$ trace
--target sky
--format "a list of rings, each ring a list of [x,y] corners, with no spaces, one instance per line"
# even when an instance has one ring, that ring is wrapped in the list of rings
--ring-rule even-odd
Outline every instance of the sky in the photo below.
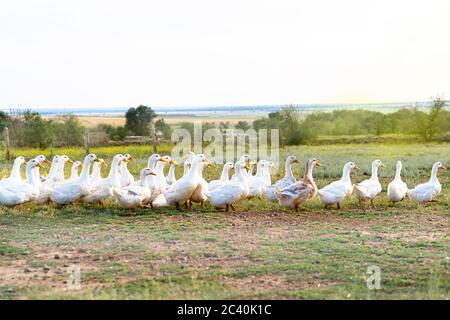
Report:
[[[0,107],[117,107],[143,104],[162,107],[181,106],[212,106],[326,103],[366,103],[423,101],[437,95],[450,97],[450,0],[379,0],[375,1],[357,0],[272,0],[179,0],[149,1],[81,0],[75,1],[19,0],[0,2]]]

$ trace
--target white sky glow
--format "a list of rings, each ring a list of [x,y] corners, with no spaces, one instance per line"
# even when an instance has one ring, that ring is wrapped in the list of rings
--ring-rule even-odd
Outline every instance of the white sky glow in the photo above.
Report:
[[[303,103],[356,103],[422,101],[438,94],[450,98],[450,0],[410,1],[321,0],[309,1],[283,0],[190,0],[144,1],[77,0],[0,1],[0,107],[59,107],[63,106],[98,107],[132,106],[143,104],[154,106],[195,106]]]

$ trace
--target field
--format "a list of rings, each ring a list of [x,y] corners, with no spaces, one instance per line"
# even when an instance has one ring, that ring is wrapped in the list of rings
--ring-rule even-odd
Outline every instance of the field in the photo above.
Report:
[[[255,120],[259,118],[268,115],[265,113],[257,113],[253,114],[243,114],[233,115],[235,114],[218,116],[210,115],[199,115],[195,116],[191,114],[187,115],[166,115],[162,114],[158,116],[164,119],[167,124],[175,126],[183,122],[208,122],[213,123],[228,122],[232,125],[236,124],[240,120],[244,117],[246,121],[250,123]],[[77,117],[81,124],[89,128],[95,127],[100,124],[106,124],[116,126],[121,126],[125,124],[125,117],[115,116],[79,116]],[[56,118],[54,117],[44,117],[50,119]]]
[[[179,212],[172,208],[140,209],[130,215],[110,200],[103,207],[74,204],[58,210],[54,205],[43,206],[25,205],[12,209],[0,208],[0,298],[29,299],[53,298],[130,299],[294,298],[309,299],[411,299],[450,298],[450,215],[449,205],[450,175],[449,171],[438,173],[444,189],[437,202],[421,205],[408,200],[393,206],[387,202],[385,192],[376,200],[373,208],[361,208],[354,198],[348,199],[341,210],[325,210],[316,198],[306,204],[305,211],[297,213],[280,208],[278,204],[256,199],[243,201],[237,205],[237,213],[223,213],[206,206],[201,210],[197,206],[191,211]],[[356,182],[368,178],[371,160],[379,157],[388,167],[380,172],[384,189],[393,175],[395,160],[402,159],[404,167],[403,175],[409,186],[428,180],[432,163],[439,160],[449,167],[450,144],[367,144],[293,147],[281,150],[281,159],[288,154],[295,154],[303,162],[293,170],[297,177],[303,173],[305,159],[315,156],[324,164],[314,172],[319,188],[340,176],[343,163],[353,160],[362,168],[351,177]],[[94,148],[90,150],[109,161],[114,153],[129,152],[138,159],[129,166],[134,173],[145,164],[151,147],[131,146],[126,148],[114,147]],[[14,149],[15,154],[23,156],[65,154],[76,160],[83,157],[82,149],[56,149],[49,150]],[[367,267],[377,265],[381,271],[381,290],[367,290]],[[68,269],[78,265],[81,273],[81,286],[78,290],[67,286]],[[210,179],[218,176],[220,167],[205,170],[205,178]],[[5,175],[10,164],[2,161],[1,174]],[[160,154],[169,153],[170,146],[161,146]],[[274,174],[274,181],[283,174],[282,170]]]

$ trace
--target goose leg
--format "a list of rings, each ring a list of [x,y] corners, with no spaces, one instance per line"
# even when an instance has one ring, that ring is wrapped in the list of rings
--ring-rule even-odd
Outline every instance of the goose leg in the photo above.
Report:
[[[234,204],[230,204],[230,208],[231,207],[233,211],[236,211],[233,205]]]
[[[340,203],[338,201],[337,206],[338,207],[336,208],[341,209]]]
[[[176,205],[176,209],[179,211],[181,211],[181,209],[179,204],[177,201]]]
[[[203,206],[204,202],[202,201],[200,205],[201,209],[203,209]]]
[[[229,204],[226,204],[226,208],[225,211],[228,212],[229,210]]]

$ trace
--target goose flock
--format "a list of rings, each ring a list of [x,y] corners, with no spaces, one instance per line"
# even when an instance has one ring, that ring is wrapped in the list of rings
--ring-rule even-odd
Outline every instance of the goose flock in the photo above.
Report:
[[[10,176],[0,181],[0,204],[11,207],[28,202],[39,204],[54,203],[59,206],[77,202],[92,204],[102,204],[105,199],[112,198],[122,207],[130,209],[141,207],[148,208],[168,206],[174,206],[178,209],[189,208],[195,203],[202,205],[207,201],[215,208],[235,211],[235,203],[243,199],[254,198],[265,198],[270,201],[278,201],[281,206],[297,210],[316,195],[326,209],[334,205],[340,208],[343,200],[353,194],[358,198],[360,203],[372,202],[383,191],[378,176],[378,170],[384,166],[381,160],[373,160],[370,178],[354,185],[351,180],[351,171],[359,168],[354,162],[347,162],[343,168],[342,178],[318,189],[313,176],[313,169],[322,164],[316,159],[308,159],[303,179],[298,180],[293,176],[292,165],[300,163],[295,156],[288,156],[285,163],[285,177],[273,183],[270,171],[273,166],[272,161],[265,160],[251,161],[248,155],[242,155],[236,163],[230,162],[225,163],[219,178],[208,182],[203,177],[203,170],[214,165],[204,155],[188,152],[183,163],[184,173],[177,179],[175,169],[178,164],[168,155],[153,154],[148,158],[147,167],[141,170],[138,180],[128,171],[128,163],[134,159],[130,154],[117,154],[112,159],[109,174],[102,178],[101,169],[107,163],[93,154],[87,155],[82,162],[72,160],[66,155],[55,155],[51,162],[42,154],[28,161],[22,156],[15,158]],[[441,185],[437,177],[438,169],[446,169],[440,161],[433,164],[429,181],[410,190],[401,177],[402,162],[398,160],[394,179],[387,185],[387,198],[393,203],[401,201],[407,196],[420,203],[434,201],[441,191]],[[40,170],[47,163],[51,163],[48,175],[40,176]],[[71,163],[70,177],[65,178],[64,169],[67,163]],[[21,177],[21,165],[26,165],[26,180]],[[167,176],[163,171],[169,166]]]

